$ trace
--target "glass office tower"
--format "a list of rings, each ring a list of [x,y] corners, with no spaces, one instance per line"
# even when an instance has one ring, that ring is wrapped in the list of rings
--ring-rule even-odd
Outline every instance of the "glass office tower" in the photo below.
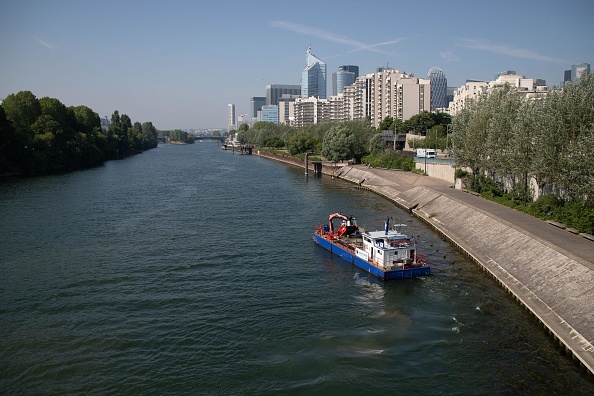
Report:
[[[307,50],[306,55],[307,67],[302,71],[301,86],[301,97],[304,98],[314,97],[323,99],[327,99],[326,86],[327,88],[326,69],[326,64],[311,53],[311,44]]]

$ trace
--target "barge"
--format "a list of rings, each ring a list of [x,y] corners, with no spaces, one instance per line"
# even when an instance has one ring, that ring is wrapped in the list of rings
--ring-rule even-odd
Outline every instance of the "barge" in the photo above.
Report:
[[[385,280],[408,278],[430,275],[430,264],[427,256],[417,251],[417,244],[416,239],[401,232],[405,224],[397,224],[390,228],[390,217],[386,218],[384,230],[373,231],[369,232],[359,228],[353,216],[346,216],[340,213],[334,213],[329,216],[328,224],[321,224],[316,227],[313,236],[314,242],[345,260],[353,264],[367,272]],[[333,223],[336,219],[341,223],[336,228]]]

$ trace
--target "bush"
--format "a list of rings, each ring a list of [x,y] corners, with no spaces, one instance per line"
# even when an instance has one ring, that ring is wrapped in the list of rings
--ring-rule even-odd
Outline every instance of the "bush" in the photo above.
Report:
[[[582,232],[594,234],[594,206],[581,201],[565,201],[550,194],[541,196],[537,201],[529,202],[525,207],[519,198],[515,198],[509,193],[498,195],[493,194],[493,190],[488,190],[482,193],[482,196],[495,202],[521,211],[544,220],[553,220],[564,224],[568,227],[574,228]]]
[[[560,199],[551,194],[547,194],[540,197],[529,205],[527,212],[532,215],[539,218],[544,219],[549,219],[558,218],[563,210],[564,202]]]
[[[465,178],[469,176],[468,170],[467,172],[466,170],[459,168],[457,168],[455,172],[455,178]]]
[[[504,195],[504,191],[503,186],[499,183],[483,175],[475,175],[470,178],[469,186],[471,190],[478,193],[487,198],[494,197],[501,197]]]
[[[362,158],[362,163],[371,165],[372,167],[381,168],[398,169],[406,171],[411,171],[414,167],[414,160],[403,156],[394,151],[390,151],[382,154],[376,155],[372,155],[366,156]]]

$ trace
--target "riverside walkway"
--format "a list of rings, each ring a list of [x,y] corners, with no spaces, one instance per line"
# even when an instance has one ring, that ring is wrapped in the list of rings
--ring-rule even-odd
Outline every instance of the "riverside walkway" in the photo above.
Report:
[[[454,189],[451,184],[441,180],[408,172],[369,168],[362,165],[346,166],[338,172],[337,176],[382,195],[403,207],[412,211],[446,237],[487,271],[506,289],[541,321],[547,330],[556,337],[560,346],[573,355],[590,373],[594,375],[594,242],[523,213],[461,190]]]

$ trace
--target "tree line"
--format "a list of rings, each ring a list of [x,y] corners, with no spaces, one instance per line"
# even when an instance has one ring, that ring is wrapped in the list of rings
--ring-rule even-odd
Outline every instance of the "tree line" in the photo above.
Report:
[[[454,119],[452,141],[458,165],[470,168],[475,175],[484,175],[493,181],[501,183],[508,188],[523,193],[527,179],[535,179],[539,193],[552,192],[563,198],[594,201],[594,75],[582,79],[579,84],[568,84],[562,89],[553,90],[544,96],[530,100],[523,99],[514,88],[508,86],[494,90],[469,103]]]
[[[195,141],[195,137],[193,134],[177,129],[173,130],[159,131],[159,138],[166,138],[169,142],[174,143],[193,144]]]
[[[110,126],[103,132],[99,115],[88,107],[83,105],[67,107],[57,99],[48,97],[38,99],[31,91],[21,91],[5,97],[0,106],[0,175],[29,175],[44,174],[86,168],[98,165],[107,160],[123,158],[157,146],[157,129],[149,122],[134,122],[125,114],[120,115],[117,110],[112,114]]]
[[[561,89],[552,90],[546,95],[528,100],[523,98],[516,89],[506,86],[481,96],[467,105],[453,120],[452,144],[457,165],[472,169],[471,187],[476,191],[498,197],[506,197],[525,206],[537,194],[542,197],[527,210],[542,218],[555,218],[586,232],[594,232],[594,75],[589,75],[576,84],[569,83]],[[536,186],[533,192],[529,180],[534,180]]]
[[[301,128],[296,128],[285,125],[278,125],[268,122],[256,122],[251,128],[246,124],[242,124],[237,132],[237,140],[243,144],[253,144],[264,147],[279,148],[284,148],[292,155],[298,155],[307,152],[316,152],[322,154],[327,160],[336,162],[346,160],[354,159],[358,162],[370,156],[393,156],[391,152],[391,146],[385,142],[381,132],[386,129],[397,133],[410,133],[427,134],[428,138],[419,138],[417,147],[430,147],[431,142],[436,140],[433,136],[439,137],[438,141],[445,144],[446,132],[446,125],[452,122],[448,114],[423,112],[404,121],[387,117],[382,121],[377,129],[373,127],[369,119],[346,121],[338,123],[321,123]]]

